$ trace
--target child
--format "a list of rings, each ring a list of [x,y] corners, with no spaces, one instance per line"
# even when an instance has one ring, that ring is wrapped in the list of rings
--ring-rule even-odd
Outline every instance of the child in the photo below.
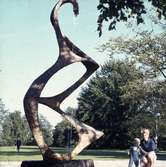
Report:
[[[130,148],[129,152],[130,158],[129,162],[128,167],[132,167],[133,163],[135,164],[135,167],[138,167],[139,165],[139,154],[140,150],[139,152],[140,139],[138,138],[134,138],[133,144]]]

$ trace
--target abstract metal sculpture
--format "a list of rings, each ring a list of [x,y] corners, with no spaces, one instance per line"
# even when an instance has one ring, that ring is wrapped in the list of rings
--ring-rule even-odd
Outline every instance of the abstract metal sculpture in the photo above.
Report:
[[[99,67],[97,63],[89,57],[71,42],[67,37],[63,35],[60,29],[58,21],[58,12],[61,6],[66,3],[71,3],[73,6],[73,11],[76,16],[79,12],[77,0],[59,0],[52,10],[50,18],[52,24],[55,31],[59,47],[59,56],[56,62],[48,69],[36,79],[33,82],[27,92],[24,98],[24,108],[26,117],[33,135],[40,150],[44,160],[69,160],[79,153],[92,142],[103,136],[103,132],[95,130],[95,129],[85,124],[80,122],[74,118],[70,115],[66,114],[65,112],[61,110],[60,105],[66,97],[67,97],[76,89]],[[53,152],[48,146],[45,142],[42,134],[42,130],[40,128],[38,114],[38,105],[39,103],[43,104],[51,108],[59,113],[75,127],[79,137],[79,141],[77,145],[70,154],[63,155]],[[57,95],[50,97],[40,97],[42,91],[48,81],[56,72],[65,67],[76,62],[80,62],[86,67],[86,71],[80,79],[67,89],[61,93]]]

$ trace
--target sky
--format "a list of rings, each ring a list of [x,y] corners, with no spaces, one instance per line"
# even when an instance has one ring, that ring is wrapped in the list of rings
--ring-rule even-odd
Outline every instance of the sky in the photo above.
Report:
[[[58,50],[57,41],[54,30],[50,22],[50,13],[54,5],[58,1],[54,0],[1,0],[0,3],[0,75],[0,82],[1,86],[0,95],[7,109],[11,112],[15,110],[19,110],[24,114],[23,103],[23,99],[26,92],[33,81],[36,78],[53,64],[54,64],[58,56]],[[97,8],[98,1],[78,0],[79,4],[80,14],[75,18],[72,11],[72,6],[69,4],[65,4],[60,11],[59,19],[62,32],[77,46],[88,55],[101,65],[108,59],[108,56],[100,53],[95,49],[100,45],[108,40],[110,37],[123,36],[127,38],[133,34],[133,30],[125,28],[124,24],[119,24],[116,31],[109,32],[105,29],[102,37],[98,38],[97,25],[96,21],[98,14]],[[55,95],[63,91],[73,83],[78,80],[85,71],[85,69],[83,65],[79,63],[75,63],[56,73],[48,82],[41,95],[47,97]],[[43,105],[39,105],[39,112],[47,118],[51,123],[53,125],[61,121],[61,116],[54,111]],[[87,81],[62,103],[61,108],[65,110],[68,107],[77,107],[77,98],[82,87],[86,85]],[[146,25],[141,26],[145,29],[148,29],[152,28],[151,22]],[[153,29],[158,29],[154,24]]]

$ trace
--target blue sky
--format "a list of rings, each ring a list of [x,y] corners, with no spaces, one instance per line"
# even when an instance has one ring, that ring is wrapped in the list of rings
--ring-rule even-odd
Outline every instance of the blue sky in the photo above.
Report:
[[[57,1],[53,0],[1,0],[0,5],[0,65],[1,91],[0,95],[9,111],[20,110],[24,113],[22,102],[24,96],[32,81],[55,62],[58,56],[58,49],[56,37],[52,26],[49,19],[51,10]],[[80,10],[80,14],[75,18],[73,14],[71,5],[67,4],[61,9],[59,18],[62,31],[67,36],[82,50],[95,60],[101,65],[109,58],[102,54],[97,52],[95,48],[106,41],[108,38],[122,35],[128,37],[133,34],[133,30],[125,28],[124,24],[119,24],[116,31],[109,32],[105,31],[104,35],[100,38],[98,36],[98,32],[96,31],[97,25],[96,21],[98,13],[96,8],[98,1],[79,0]],[[59,72],[54,76],[50,80],[43,91],[42,96],[51,96],[61,92],[62,91],[77,80],[84,72],[84,67],[79,63],[70,66]],[[39,108],[39,112],[46,116],[51,123],[54,124],[61,120],[58,114],[50,109],[40,104]],[[66,99],[62,105],[63,110],[69,106],[74,107],[78,105],[76,99],[80,90],[78,88],[70,97]],[[148,22],[147,25],[141,27],[150,29],[152,25]],[[154,29],[158,29],[157,28],[154,24]]]

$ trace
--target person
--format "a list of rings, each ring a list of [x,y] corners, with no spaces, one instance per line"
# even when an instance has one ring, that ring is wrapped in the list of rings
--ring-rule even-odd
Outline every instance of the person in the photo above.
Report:
[[[156,151],[156,145],[153,139],[150,138],[150,130],[147,128],[145,128],[142,130],[143,138],[141,141],[140,145],[141,161],[141,166],[144,167],[154,167],[155,162],[157,157],[156,156],[155,149]]]
[[[134,140],[132,146],[130,148],[129,153],[130,157],[128,167],[132,167],[133,163],[135,166],[136,167],[140,166],[139,165],[139,156],[140,150],[139,152],[140,139],[138,138],[134,138]]]
[[[17,152],[19,152],[20,151],[21,141],[18,137],[18,139],[16,141]]]

